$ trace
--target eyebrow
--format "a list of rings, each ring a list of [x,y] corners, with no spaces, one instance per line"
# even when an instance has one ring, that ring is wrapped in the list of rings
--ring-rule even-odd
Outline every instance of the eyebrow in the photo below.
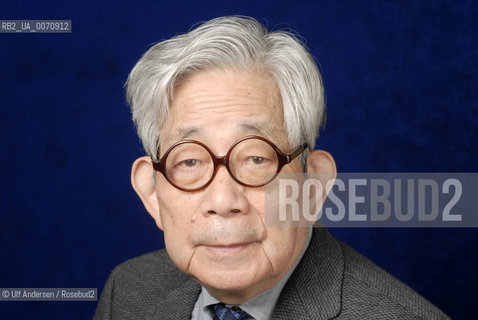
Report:
[[[277,128],[270,126],[269,122],[265,122],[261,121],[262,122],[257,122],[243,123],[239,124],[239,126],[243,131],[248,132],[252,132],[257,134],[268,138],[275,137],[279,135],[279,131]]]
[[[276,137],[279,135],[279,131],[277,128],[270,126],[269,122],[263,121],[255,122],[251,122],[238,124],[237,126],[241,132],[243,132],[245,135],[250,134],[256,134],[267,138]],[[178,128],[167,141],[165,141],[167,145],[189,138],[194,135],[205,135],[205,129],[201,127],[191,126],[193,127]]]
[[[182,140],[196,134],[200,135],[204,133],[204,129],[200,127],[188,127],[184,128],[181,128],[177,129],[175,133],[169,140],[174,142]]]

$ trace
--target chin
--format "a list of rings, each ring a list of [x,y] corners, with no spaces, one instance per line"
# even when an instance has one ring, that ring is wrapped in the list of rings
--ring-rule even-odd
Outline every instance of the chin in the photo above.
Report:
[[[238,267],[230,266],[222,266],[219,268],[216,267],[202,268],[196,272],[192,272],[193,276],[203,285],[217,290],[234,292],[235,291],[242,291],[245,289],[253,287],[265,279],[269,277],[269,275],[267,271],[257,266],[257,265],[250,264],[247,266],[242,266]]]
[[[253,275],[247,274],[243,272],[229,272],[221,274],[213,275],[207,279],[204,279],[207,281],[207,285],[214,288],[223,290],[234,291],[242,290],[249,287],[253,286],[258,279]]]

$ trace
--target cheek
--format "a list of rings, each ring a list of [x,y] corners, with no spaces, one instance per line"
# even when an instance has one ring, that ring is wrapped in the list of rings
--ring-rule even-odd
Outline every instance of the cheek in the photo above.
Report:
[[[266,227],[265,222],[265,192],[263,189],[265,187],[254,189],[253,188],[245,189],[245,196],[248,202],[250,207],[250,211],[255,213],[255,214],[259,215],[260,219],[261,220],[265,228]]]
[[[195,221],[194,216],[198,212],[192,201],[188,197],[184,197],[184,199],[176,201],[159,201],[160,205],[160,214],[163,228],[165,244],[168,254],[181,271],[187,270],[189,264],[194,251],[190,240],[192,232],[194,232]],[[179,199],[181,198],[176,196],[175,199]]]
[[[260,216],[260,221],[262,222],[264,230],[265,230],[266,238],[262,245],[264,252],[271,264],[274,270],[280,270],[289,263],[292,256],[293,256],[296,243],[297,232],[292,228],[277,228],[267,225],[265,214],[266,207],[270,210],[270,205],[266,205],[265,191],[257,192],[258,193],[251,192],[248,196],[250,203],[254,206],[255,210]],[[274,224],[273,220],[268,222]]]

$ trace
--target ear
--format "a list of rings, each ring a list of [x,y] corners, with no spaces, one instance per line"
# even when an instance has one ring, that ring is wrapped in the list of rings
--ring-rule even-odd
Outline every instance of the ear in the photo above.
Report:
[[[337,171],[335,162],[331,154],[326,151],[322,150],[314,150],[309,153],[307,161],[307,173],[313,174],[321,183],[323,192],[321,196],[320,208],[316,207],[312,209],[316,212],[318,212],[323,204],[334,183],[335,179],[337,175]],[[311,192],[310,196],[311,200],[318,196]],[[311,202],[318,205],[315,200]]]
[[[159,207],[154,180],[154,171],[150,157],[145,156],[140,158],[139,158],[133,163],[131,175],[131,182],[134,189],[140,198],[144,205],[146,209],[155,221],[158,227],[163,230],[160,216],[160,212]]]

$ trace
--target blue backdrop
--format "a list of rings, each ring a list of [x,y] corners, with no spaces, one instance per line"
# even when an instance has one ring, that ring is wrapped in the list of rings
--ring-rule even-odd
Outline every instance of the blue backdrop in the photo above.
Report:
[[[72,34],[0,34],[0,249],[0,287],[97,287],[100,292],[112,267],[127,259],[163,247],[162,235],[130,187],[129,177],[131,163],[144,153],[134,131],[125,101],[123,85],[130,70],[143,52],[153,43],[187,30],[194,24],[217,16],[233,14],[251,15],[272,28],[292,28],[304,37],[310,50],[320,63],[327,95],[328,116],[326,128],[317,145],[333,153],[340,172],[478,172],[478,109],[477,96],[478,53],[476,39],[478,10],[474,1],[269,1],[155,1],[129,2],[84,0],[80,1],[6,1],[0,5],[0,19],[72,19]],[[336,229],[332,232],[423,295],[455,319],[476,319],[478,291],[478,229]],[[0,302],[1,319],[88,319],[93,316],[96,302]]]

